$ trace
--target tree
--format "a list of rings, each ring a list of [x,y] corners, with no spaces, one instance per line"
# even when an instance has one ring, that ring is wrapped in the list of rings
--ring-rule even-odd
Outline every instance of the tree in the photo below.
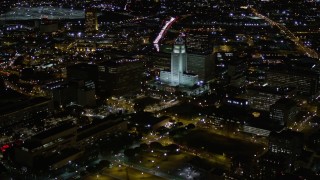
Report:
[[[18,56],[14,62],[14,64],[13,62],[14,66],[23,65],[24,59],[24,57],[22,56]]]
[[[101,170],[102,169],[105,167],[109,167],[110,163],[110,161],[106,160],[102,160],[98,163],[97,168],[97,169]]]
[[[176,126],[178,126],[178,127],[183,125],[183,123],[182,122],[178,122],[177,121]]]
[[[124,155],[128,157],[128,158],[133,157],[134,157],[136,152],[135,151],[134,149],[127,149],[124,151]]]
[[[172,152],[176,152],[177,150],[178,148],[179,150],[179,146],[176,144],[171,144],[165,147],[167,151]]]
[[[135,154],[137,154],[141,153],[142,149],[139,147],[135,147],[134,150]]]
[[[155,141],[150,143],[150,148],[155,149],[162,149],[163,147],[161,143]]]
[[[146,143],[142,143],[141,145],[140,143],[140,147],[142,151],[146,151],[149,147]]]
[[[135,103],[133,108],[134,108],[135,111],[139,112],[143,112],[144,108],[145,110],[145,105],[144,105],[141,103]]]
[[[96,168],[92,166],[88,166],[86,169],[86,171],[88,171],[90,173],[94,173],[96,170]]]
[[[195,127],[195,125],[191,123],[187,125],[186,128],[189,129],[194,129]]]

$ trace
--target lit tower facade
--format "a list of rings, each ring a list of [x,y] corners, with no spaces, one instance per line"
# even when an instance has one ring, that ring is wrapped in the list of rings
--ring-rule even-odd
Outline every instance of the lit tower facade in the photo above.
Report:
[[[89,34],[92,34],[97,32],[98,30],[98,21],[97,14],[95,10],[90,8],[87,8],[85,12],[85,32]]]
[[[187,66],[187,57],[186,48],[184,40],[180,37],[175,41],[175,43],[173,47],[173,51],[171,54],[171,74],[172,84],[175,85],[175,84],[179,85],[180,83],[180,79],[182,78],[182,74],[187,71],[186,64]]]
[[[171,54],[171,71],[161,71],[160,74],[160,81],[169,84],[173,86],[183,85],[184,86],[192,86],[198,82],[198,75],[192,74],[187,72],[187,56],[185,43],[182,37],[178,37],[175,42],[173,46],[173,50]]]

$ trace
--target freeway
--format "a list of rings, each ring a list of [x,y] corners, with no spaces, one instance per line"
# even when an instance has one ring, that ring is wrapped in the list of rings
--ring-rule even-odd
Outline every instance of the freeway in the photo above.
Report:
[[[176,20],[176,18],[172,17],[171,16],[170,20],[166,21],[164,26],[162,28],[155,40],[153,42],[158,52],[160,51],[159,47],[159,43],[160,41],[165,35],[168,30],[168,28],[169,30],[171,26]]]
[[[20,87],[17,86],[19,85],[16,85],[13,83],[9,81],[5,80],[4,82],[6,87],[8,88],[12,88],[11,89],[16,91],[27,96],[31,96],[31,94],[25,91]]]
[[[44,97],[45,95],[43,91],[39,88],[33,88],[30,92],[25,90],[23,87],[19,87],[18,84],[16,84],[7,80],[4,80],[5,85],[6,87],[18,92],[27,96],[38,97]]]
[[[171,16],[170,20],[166,21],[164,26],[162,28],[160,32],[156,38],[153,43],[156,44],[158,44],[160,40],[165,34],[166,32],[174,22],[175,20],[176,22],[176,18],[172,17]]]
[[[314,58],[319,59],[319,54],[314,50],[304,45],[303,42],[301,42],[299,38],[294,35],[290,30],[283,25],[279,23],[272,20],[266,16],[263,15],[257,11],[257,10],[252,7],[251,8],[252,12],[258,17],[262,19],[263,19],[269,23],[271,24],[269,25],[275,26],[284,34],[285,34],[287,38],[288,38],[295,43],[295,44],[298,48],[300,50],[305,53],[308,57],[310,57]]]

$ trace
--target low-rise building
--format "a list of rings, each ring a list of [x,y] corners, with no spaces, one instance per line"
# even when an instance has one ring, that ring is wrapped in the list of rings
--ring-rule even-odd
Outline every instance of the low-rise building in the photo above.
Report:
[[[276,132],[272,132],[269,137],[269,151],[274,154],[278,154],[285,155],[288,157],[295,157],[300,155],[303,149],[303,144],[304,138],[302,133],[296,132],[289,130],[284,130],[278,133]]]
[[[266,86],[262,87],[258,86],[260,87],[250,87],[245,94],[239,96],[242,98],[247,99],[249,103],[251,108],[254,109],[266,111],[269,111],[271,105],[273,104],[281,98],[288,98],[293,96],[296,92],[295,88],[290,87],[285,88],[277,87]]]
[[[72,147],[75,145],[77,132],[77,127],[71,123],[66,123],[35,135],[31,137],[31,139],[27,141],[23,144],[21,148],[15,148],[15,159],[17,162],[30,168],[38,168],[42,166],[44,162],[40,160],[45,158],[68,147]]]
[[[30,120],[36,116],[42,114],[40,113],[45,113],[47,114],[52,112],[53,111],[53,107],[52,100],[47,98],[40,97],[34,98],[30,98],[22,97],[18,101],[4,100],[7,98],[3,98],[3,102],[2,104],[0,100],[0,125],[2,128],[13,124],[22,122],[26,122]],[[7,92],[8,94],[13,93],[11,92]],[[5,93],[1,95],[5,95],[7,93]]]

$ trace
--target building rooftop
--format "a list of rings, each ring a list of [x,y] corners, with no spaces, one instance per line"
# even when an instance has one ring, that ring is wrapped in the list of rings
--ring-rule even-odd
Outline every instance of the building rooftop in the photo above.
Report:
[[[261,118],[256,120],[253,119],[246,121],[246,125],[252,126],[253,127],[262,129],[267,130],[272,132],[276,132],[280,131],[285,127],[280,125],[279,125],[275,123],[270,122],[270,120],[269,119],[265,119]]]
[[[26,150],[30,151],[39,147],[42,146],[41,143],[28,140],[28,141],[25,142],[22,147],[24,148],[22,149],[28,149]]]
[[[1,104],[1,101],[0,104],[0,116],[3,115],[11,113],[18,111],[20,111],[26,108],[27,108],[44,103],[45,103],[52,100],[47,98],[41,97],[37,97],[35,98],[27,99],[21,98],[23,99],[18,99],[15,101],[13,101]],[[21,97],[23,97],[22,95]]]
[[[180,36],[175,40],[175,44],[180,45],[184,45],[185,43],[184,39]]]
[[[77,140],[77,141],[90,137],[98,133],[114,126],[122,122],[123,122],[122,118],[118,118],[114,119],[116,117],[111,117],[113,118],[96,119],[90,124],[83,126],[77,130],[77,135],[78,133]]]
[[[296,105],[296,102],[293,100],[289,98],[282,98],[275,102],[276,105],[287,106],[292,106]]]
[[[33,136],[32,139],[39,140],[45,139],[56,134],[60,133],[69,129],[72,129],[76,127],[76,126],[71,123],[73,122],[67,122],[69,123],[65,123],[61,125],[50,129],[42,132]]]
[[[143,62],[139,59],[131,58],[118,58],[120,59],[115,59],[106,61],[101,63],[101,65],[104,65],[110,67],[119,67],[124,65],[128,65],[128,64],[132,65],[132,63],[139,63]]]
[[[282,87],[266,86],[255,86],[251,87],[248,87],[248,90],[256,91],[261,92],[275,94],[281,95],[285,95],[290,94],[296,90],[296,88],[294,87]]]
[[[52,155],[48,158],[48,164],[51,165],[59,162],[60,161],[61,161],[69,157],[79,153],[81,152],[81,150],[73,148],[67,148],[69,149],[65,149],[60,152],[61,153],[56,153]]]
[[[6,103],[17,103],[15,102],[20,101],[28,99],[28,97],[22,94],[18,93],[18,92],[11,89],[1,89],[0,92],[0,107],[6,106]]]
[[[133,114],[131,119],[130,121],[138,124],[143,126],[150,125],[150,127],[168,118],[168,116],[156,117],[152,115],[154,114],[147,112],[138,112],[140,113]]]
[[[304,134],[303,136],[303,133],[298,132],[287,129],[286,130],[282,130],[282,131],[278,133],[279,132],[274,132],[274,131],[270,133],[270,137],[273,137],[279,139],[288,139],[299,138],[303,138]]]

